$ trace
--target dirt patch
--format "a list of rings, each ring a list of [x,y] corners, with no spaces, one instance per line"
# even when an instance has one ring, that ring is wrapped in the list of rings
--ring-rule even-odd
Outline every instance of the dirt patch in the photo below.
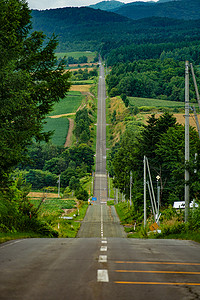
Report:
[[[64,213],[63,211],[62,216],[65,216],[70,214],[74,212],[74,213],[78,210],[75,208],[71,209],[63,209]]]
[[[69,126],[68,133],[66,138],[66,142],[65,143],[64,148],[69,147],[70,147],[71,143],[71,137],[73,132],[74,124],[74,120],[70,118],[68,118],[69,122]]]
[[[36,192],[30,192],[28,195],[28,197],[35,198],[43,198],[45,195],[45,198],[58,198],[58,194],[56,193],[50,193],[46,192],[48,193]]]
[[[74,115],[77,113],[66,113],[68,114],[63,114],[52,116],[48,116],[51,118],[58,118],[66,116]]]
[[[69,67],[80,67],[78,66],[83,67],[86,66],[84,67],[91,66],[95,66],[99,64],[97,63],[83,63],[81,64],[69,64]]]
[[[91,87],[91,85],[72,85],[70,89],[70,91],[74,91],[85,92],[89,92]]]
[[[174,118],[175,116],[177,120],[177,123],[179,123],[183,125],[185,125],[185,115],[183,114],[173,114]],[[192,114],[190,114],[190,125],[195,128],[196,128],[197,131],[197,128],[194,115]],[[152,116],[150,115],[152,114],[143,114],[145,124],[146,122],[147,124],[148,117]],[[155,114],[155,117],[158,118],[163,114],[161,113],[159,114]],[[198,118],[200,124],[200,115],[198,115]]]

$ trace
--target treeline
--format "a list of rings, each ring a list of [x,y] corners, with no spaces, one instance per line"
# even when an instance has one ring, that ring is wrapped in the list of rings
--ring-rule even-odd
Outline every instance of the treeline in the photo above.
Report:
[[[144,155],[148,158],[152,177],[153,185],[157,186],[156,176],[159,176],[159,184],[161,188],[161,207],[166,207],[170,204],[172,205],[174,201],[184,201],[184,186],[185,182],[184,177],[185,162],[184,145],[184,135],[185,133],[184,126],[176,123],[176,119],[171,115],[167,113],[157,118],[153,115],[148,119],[147,126],[134,120],[128,123],[125,131],[122,135],[119,143],[113,147],[108,159],[109,171],[110,175],[114,178],[114,185],[125,195],[128,200],[130,196],[130,172],[132,172],[133,183],[132,186],[132,194],[133,206],[137,215],[140,210],[142,215],[143,203],[143,163]],[[190,163],[186,166],[190,172],[190,180],[188,183],[190,187],[190,199],[194,199],[198,200],[200,196],[200,157],[195,158],[195,153],[200,153],[200,142],[196,130],[190,128]]]
[[[166,58],[164,59],[155,59],[137,60],[131,63],[119,63],[113,66],[111,71],[106,78],[106,82],[108,86],[108,92],[111,97],[124,94],[128,96],[150,98],[167,99],[173,101],[184,101],[184,87],[185,89],[184,73],[185,69],[184,62],[176,60],[172,58]],[[190,90],[190,99],[195,99],[196,97],[194,88]],[[195,70],[197,77],[198,82],[200,83],[200,77],[199,70],[196,68]],[[191,78],[191,87],[193,84]]]
[[[170,43],[148,44],[150,43],[137,45],[138,44],[131,44],[129,45],[125,44],[112,50],[105,55],[106,61],[108,66],[112,66],[118,63],[123,63],[132,62],[136,60],[155,59],[160,59],[171,58],[178,61],[183,61],[188,60],[192,63],[196,64],[200,64],[200,47],[199,42],[180,42],[178,43]]]
[[[69,186],[71,186],[70,180],[75,178],[79,183],[79,189],[80,187],[80,179],[88,174],[92,172],[92,168],[94,164],[94,153],[88,145],[84,144],[80,144],[77,146],[72,147],[65,150],[62,148],[54,145],[50,143],[46,145],[42,145],[35,143],[29,148],[28,158],[29,164],[23,167],[23,172],[22,172],[27,183],[31,184],[33,189],[44,189],[50,186],[53,187],[57,187],[58,175],[61,175],[61,185],[62,191]],[[75,191],[77,189],[71,188]],[[86,198],[81,200],[87,200]]]
[[[97,68],[95,68],[89,71],[88,70],[86,67],[84,70],[80,69],[77,71],[72,71],[71,80],[73,81],[77,81],[75,80],[80,81],[82,80],[95,79],[93,78],[97,77],[98,73]]]

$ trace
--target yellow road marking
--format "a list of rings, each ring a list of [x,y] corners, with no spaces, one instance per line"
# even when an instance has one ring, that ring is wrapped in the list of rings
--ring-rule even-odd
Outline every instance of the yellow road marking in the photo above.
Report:
[[[135,282],[119,281],[114,281],[114,283],[119,284],[133,284],[137,285],[135,284],[140,285],[180,285],[195,286],[200,286],[200,283],[185,283],[179,282],[175,283],[171,282],[172,283],[168,282]]]
[[[169,265],[167,264],[172,265],[200,265],[200,263],[187,263],[171,262],[144,262],[128,261],[115,261],[115,263],[120,264],[164,264]]]
[[[124,273],[160,273],[167,274],[165,273],[174,274],[190,274],[199,275],[200,273],[200,272],[185,272],[169,271],[150,271],[134,270],[115,270],[115,272]]]

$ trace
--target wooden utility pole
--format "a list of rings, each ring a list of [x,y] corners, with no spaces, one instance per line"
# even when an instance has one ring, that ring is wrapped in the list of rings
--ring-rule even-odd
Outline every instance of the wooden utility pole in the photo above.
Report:
[[[146,156],[144,156],[144,228],[146,225],[146,218],[147,220],[146,213],[146,183],[147,185],[146,180]]]
[[[185,162],[186,166],[189,161],[189,63],[190,62],[186,61],[185,66]],[[185,222],[188,222],[189,208],[189,172],[187,169],[187,165],[185,168]]]

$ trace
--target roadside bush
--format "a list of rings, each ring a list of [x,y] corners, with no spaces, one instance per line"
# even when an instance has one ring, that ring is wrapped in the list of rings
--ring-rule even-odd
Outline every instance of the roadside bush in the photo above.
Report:
[[[190,211],[189,226],[190,229],[193,230],[200,230],[200,204],[199,207],[194,208],[191,210]]]
[[[80,189],[75,191],[75,195],[78,200],[88,201],[89,195],[87,191],[81,188]]]
[[[166,224],[161,226],[161,234],[162,236],[166,236],[172,234],[180,234],[187,231],[188,229],[188,228],[187,224],[178,222],[173,223],[175,224]]]

